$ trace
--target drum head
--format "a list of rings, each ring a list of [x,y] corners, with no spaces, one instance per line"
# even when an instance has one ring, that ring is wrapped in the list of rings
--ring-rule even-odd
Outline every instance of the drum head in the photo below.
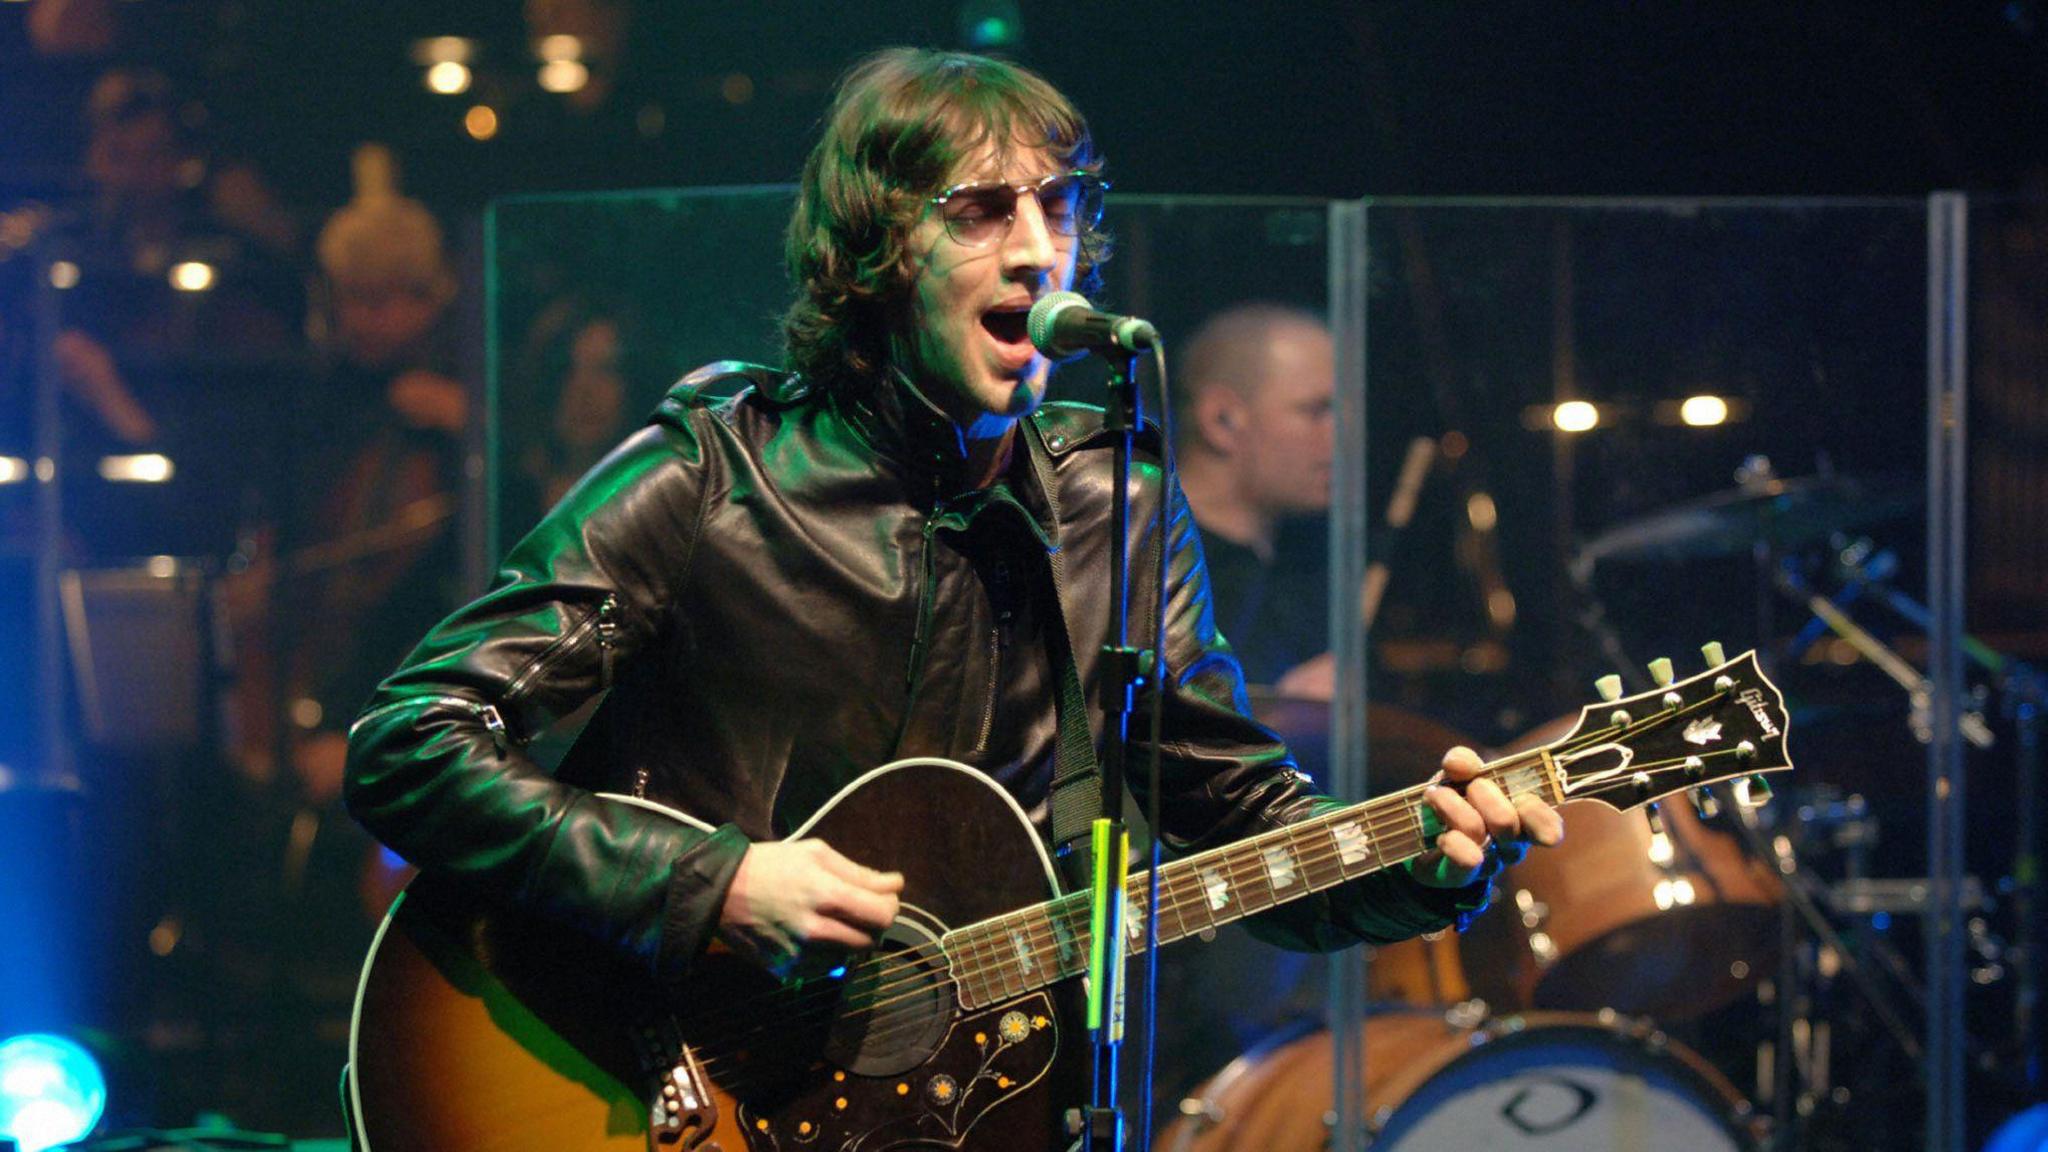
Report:
[[[1651,1033],[1602,1023],[1590,1016],[1528,1021],[1513,1018],[1471,1036],[1472,1045],[1409,1095],[1387,1118],[1373,1147],[1375,1152],[1459,1149],[1570,1150],[1574,1152],[1629,1152],[1652,1149],[1684,1149],[1688,1152],[1746,1152],[1757,1145],[1742,1125],[1749,1109],[1732,1088],[1692,1053]]]

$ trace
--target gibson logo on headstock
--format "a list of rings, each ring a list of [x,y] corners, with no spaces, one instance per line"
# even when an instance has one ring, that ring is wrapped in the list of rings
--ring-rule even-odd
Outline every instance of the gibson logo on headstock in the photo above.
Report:
[[[1781,733],[1771,716],[1761,689],[1752,688],[1739,694],[1736,699],[1748,708],[1757,722],[1763,735],[1769,737],[1776,737]]]

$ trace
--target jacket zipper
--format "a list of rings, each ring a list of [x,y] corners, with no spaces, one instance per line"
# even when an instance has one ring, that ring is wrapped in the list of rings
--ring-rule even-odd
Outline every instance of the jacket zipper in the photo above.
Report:
[[[535,675],[553,663],[562,653],[571,651],[592,633],[596,633],[603,645],[609,636],[615,637],[615,626],[610,619],[618,607],[617,594],[607,594],[595,612],[587,616],[568,632],[563,634],[505,689],[503,695],[508,699],[515,697]],[[607,645],[603,655],[601,689],[610,687],[611,651]]]
[[[601,652],[601,689],[608,689],[612,685],[614,656],[617,640],[617,619],[618,600],[616,594],[607,594],[599,606],[596,621],[596,630]]]
[[[411,697],[381,705],[361,715],[350,725],[348,732],[351,739],[360,727],[387,714],[401,709],[442,704],[452,705],[464,709],[483,721],[499,751],[507,751],[510,741],[507,725],[496,706],[466,698],[447,695]]]
[[[551,663],[563,652],[571,650],[588,634],[595,633],[601,649],[601,688],[609,688],[612,680],[614,655],[617,642],[617,612],[619,604],[616,594],[607,594],[594,613],[561,637],[505,690],[504,697],[509,699],[518,693],[537,672]],[[449,695],[411,697],[382,705],[360,716],[349,728],[350,734],[369,721],[397,709],[427,703],[445,703],[462,707],[483,721],[500,751],[505,751],[511,742],[508,728],[499,709],[494,705]]]
[[[986,752],[991,737],[1001,671],[1001,628],[990,629],[989,644],[990,659],[988,685],[978,738],[973,751],[978,754]]]
[[[922,576],[912,649],[906,676],[905,724],[907,725],[929,640],[930,620],[933,608],[933,589],[935,567],[933,544],[940,507],[936,499],[932,510],[926,517],[922,531]]]

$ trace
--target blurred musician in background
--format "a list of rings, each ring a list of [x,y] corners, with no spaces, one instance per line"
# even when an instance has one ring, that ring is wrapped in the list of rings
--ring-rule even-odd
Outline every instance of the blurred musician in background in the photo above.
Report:
[[[1183,487],[1203,539],[1220,631],[1229,639],[1250,684],[1289,687],[1288,675],[1329,648],[1326,524],[1334,446],[1334,346],[1322,320],[1305,310],[1275,303],[1246,303],[1214,315],[1190,339],[1175,372],[1176,455]]]

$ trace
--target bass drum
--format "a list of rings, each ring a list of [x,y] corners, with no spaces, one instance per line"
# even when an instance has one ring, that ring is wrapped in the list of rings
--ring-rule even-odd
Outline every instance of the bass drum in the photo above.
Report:
[[[1438,1014],[1401,1013],[1371,1017],[1364,1023],[1367,1110],[1375,1152],[1432,1152],[1447,1149],[1607,1152],[1684,1149],[1688,1152],[1753,1152],[1761,1146],[1761,1122],[1729,1082],[1690,1050],[1641,1023],[1608,1014],[1539,1013],[1507,1018],[1477,1029],[1455,1027]],[[1157,1152],[1320,1152],[1329,1147],[1333,1068],[1330,1035],[1321,1031],[1272,1050],[1242,1056],[1190,1096],[1156,1145]]]

